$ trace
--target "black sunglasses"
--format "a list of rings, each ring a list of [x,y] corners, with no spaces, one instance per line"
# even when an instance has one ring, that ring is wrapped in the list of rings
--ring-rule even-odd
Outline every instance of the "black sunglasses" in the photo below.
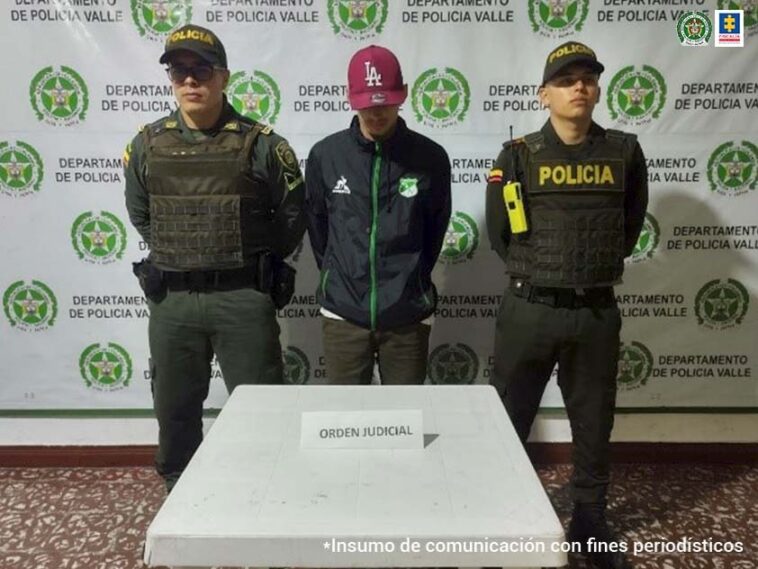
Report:
[[[193,77],[196,81],[202,82],[207,81],[212,77],[216,67],[209,64],[201,64],[199,65],[190,66],[178,65],[171,65],[166,70],[169,78],[174,82],[181,83],[185,81],[189,76]]]

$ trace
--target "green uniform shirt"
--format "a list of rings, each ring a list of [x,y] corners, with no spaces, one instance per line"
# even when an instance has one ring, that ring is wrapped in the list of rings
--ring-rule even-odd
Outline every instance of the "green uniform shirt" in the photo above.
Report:
[[[305,230],[305,219],[303,207],[305,196],[303,177],[293,151],[285,139],[265,128],[255,141],[251,157],[252,173],[271,193],[271,203],[279,204],[273,214],[274,233],[269,242],[273,253],[283,259],[291,254],[301,240]],[[131,221],[144,240],[150,245],[150,207],[146,181],[147,177],[146,155],[143,136],[140,132],[134,137],[124,153],[125,192],[126,206]],[[217,124],[209,130],[193,130],[187,126],[178,110],[162,120],[174,120],[178,123],[181,136],[190,142],[212,138],[232,121],[249,123],[253,122],[239,114],[225,101],[224,108]]]

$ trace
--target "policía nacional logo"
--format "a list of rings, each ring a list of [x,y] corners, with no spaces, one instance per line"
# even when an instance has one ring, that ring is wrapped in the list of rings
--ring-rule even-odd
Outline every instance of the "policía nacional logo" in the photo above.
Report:
[[[437,69],[431,68],[421,74],[416,80],[412,89],[412,106],[418,121],[427,126],[443,128],[462,122],[470,105],[470,91],[468,82],[462,73],[452,68]]]
[[[758,34],[758,1],[754,0],[718,0],[717,7],[720,10],[743,10],[744,28],[747,34],[751,36]]]
[[[381,33],[387,18],[388,10],[388,0],[328,0],[327,5],[328,16],[335,34],[345,38],[364,41]]]
[[[89,105],[88,92],[86,84],[80,75],[70,67],[62,66],[57,70],[50,66],[42,69],[32,79],[29,90],[31,103],[38,120],[54,126],[68,126],[78,124],[84,120]]]
[[[283,352],[282,356],[283,358],[284,380],[285,384],[297,385],[301,385],[305,384],[309,381],[311,373],[311,367],[307,356],[303,351],[296,347],[292,346],[288,346]]]
[[[274,125],[280,110],[281,102],[279,87],[272,77],[261,71],[254,71],[250,73],[239,71],[231,75],[227,89],[227,93],[234,108],[241,114],[256,121]]]
[[[39,191],[44,175],[43,163],[39,154],[31,145],[21,141],[12,142],[4,141],[0,143],[0,193],[15,197],[22,197]]]
[[[648,65],[643,65],[639,70],[632,66],[625,67],[615,74],[611,81],[608,89],[607,102],[611,118],[624,124],[633,125],[641,125],[658,118],[665,104],[667,88],[664,78],[656,69]]]
[[[472,258],[479,244],[479,233],[477,225],[473,218],[467,214],[462,212],[454,212],[451,216],[449,223],[443,242],[442,250],[439,257],[442,262],[450,264],[455,264],[467,261]]]
[[[642,228],[639,237],[631,255],[627,260],[629,263],[637,263],[652,258],[660,242],[660,228],[656,219],[650,213],[646,213]]]
[[[748,141],[737,142],[729,141],[716,148],[709,158],[707,175],[710,183],[711,190],[725,196],[739,196],[755,189],[758,181],[758,147]]]
[[[164,42],[168,34],[174,30],[190,22],[192,15],[192,0],[131,0],[131,8],[132,18],[138,30],[140,35],[154,41]]]
[[[446,343],[438,346],[432,351],[429,357],[429,378],[433,384],[471,384],[477,379],[479,368],[479,359],[474,351],[464,343]]]
[[[639,342],[626,343],[622,342],[620,346],[618,364],[617,379],[617,385],[619,389],[626,391],[637,389],[645,385],[652,374],[654,361],[653,355],[645,345]]]
[[[722,330],[741,324],[747,312],[749,304],[749,295],[747,289],[738,281],[734,279],[728,279],[724,280],[716,279],[705,284],[698,292],[695,299],[695,308],[698,324],[706,328],[717,330]]]
[[[589,0],[528,0],[528,15],[534,32],[538,32],[544,36],[554,38],[564,37],[581,30],[588,14]]]
[[[3,297],[3,305],[4,311],[11,325],[20,331],[43,331],[53,326],[57,315],[57,301],[53,292],[44,282],[33,280],[29,283],[18,281],[13,283],[6,290]]]
[[[81,354],[79,360],[80,373],[87,387],[93,389],[101,391],[115,391],[128,387],[132,376],[132,361],[128,352],[122,347],[116,343],[96,344],[89,345]]]
[[[712,34],[713,28],[711,21],[707,14],[702,12],[691,11],[682,13],[677,22],[677,35],[682,46],[706,46]]]
[[[111,263],[122,258],[126,247],[126,228],[119,218],[109,212],[103,211],[97,214],[90,211],[78,216],[71,227],[71,235],[73,246],[79,258],[90,263],[102,265]]]

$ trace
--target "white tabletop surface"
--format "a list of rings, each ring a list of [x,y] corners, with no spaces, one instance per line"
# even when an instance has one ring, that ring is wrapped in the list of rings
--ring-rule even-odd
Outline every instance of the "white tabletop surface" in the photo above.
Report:
[[[490,386],[240,386],[235,390],[184,473],[146,532],[145,562],[149,565],[190,566],[325,567],[455,566],[552,567],[566,564],[566,554],[557,552],[564,539],[562,527],[510,423],[496,391]],[[351,411],[361,410],[422,409],[426,444],[424,450],[300,450],[300,421],[302,411]],[[413,547],[421,548],[418,552],[402,551]]]

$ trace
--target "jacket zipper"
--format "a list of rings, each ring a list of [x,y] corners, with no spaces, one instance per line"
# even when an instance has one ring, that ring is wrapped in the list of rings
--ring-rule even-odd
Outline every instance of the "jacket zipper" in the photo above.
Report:
[[[378,198],[380,178],[381,158],[381,142],[375,142],[375,154],[373,159],[371,189],[372,207],[372,218],[370,232],[370,236],[369,253],[371,286],[370,291],[370,321],[372,330],[376,330],[377,306],[377,289],[376,266],[376,238],[378,218]]]

